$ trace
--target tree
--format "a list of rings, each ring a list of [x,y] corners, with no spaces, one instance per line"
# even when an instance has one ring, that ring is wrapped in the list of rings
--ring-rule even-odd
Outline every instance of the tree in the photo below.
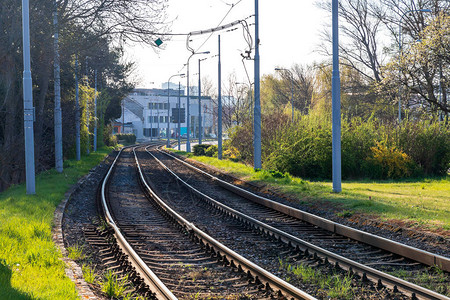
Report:
[[[74,70],[73,66],[74,54],[77,54],[83,71],[80,75],[88,71],[88,80],[93,81],[92,72],[96,67],[99,75],[99,90],[105,93],[99,97],[99,117],[107,119],[117,114],[119,100],[132,86],[127,77],[132,67],[130,63],[121,63],[123,55],[121,45],[126,41],[142,42],[153,45],[153,40],[168,31],[168,26],[165,22],[166,0],[95,0],[91,1],[69,0],[57,0],[58,9],[61,65],[61,92],[64,156],[70,155],[70,149],[73,145],[74,111]],[[21,7],[13,0],[3,0],[0,10],[0,86],[0,191],[9,185],[21,182],[25,177],[22,101],[17,100],[22,98],[22,54]],[[52,65],[54,59],[52,45],[52,0],[31,1],[30,7],[32,79],[33,83],[33,97],[35,109],[35,155],[37,172],[50,168],[54,165],[53,154],[53,87],[54,83]],[[86,68],[85,61],[86,56],[93,58],[89,63],[91,68]]]
[[[449,86],[450,64],[450,18],[447,14],[440,12],[428,25],[423,31],[419,33],[419,41],[405,46],[399,57],[395,57],[385,68],[386,77],[380,84],[379,88],[387,93],[395,94],[399,87],[402,86],[402,94],[407,95],[408,101],[404,101],[405,108],[432,110],[439,110],[445,113],[450,113],[450,106],[447,100],[447,93]]]
[[[341,60],[341,65],[345,65],[353,68],[363,76],[367,83],[378,82],[382,80],[381,66],[385,58],[380,40],[383,33],[381,26],[388,7],[381,6],[379,1],[359,0],[341,0],[339,3],[339,17],[341,18],[340,25],[340,33],[341,37],[339,48]],[[321,52],[330,57],[331,53],[332,38],[330,33],[327,29],[323,34],[323,38],[325,43],[321,45]],[[331,1],[320,1],[317,5],[331,13]]]

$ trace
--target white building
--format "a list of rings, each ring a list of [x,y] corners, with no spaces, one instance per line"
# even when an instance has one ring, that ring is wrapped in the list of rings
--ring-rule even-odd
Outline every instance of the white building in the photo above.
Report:
[[[125,124],[124,129],[125,133],[134,133],[139,140],[149,139],[153,137],[166,137],[167,125],[169,119],[169,133],[171,138],[178,137],[178,115],[180,115],[180,135],[187,134],[187,98],[184,94],[184,90],[172,89],[173,85],[169,84],[169,89],[136,89],[125,98],[122,102],[122,115],[118,121],[120,123]],[[211,133],[213,124],[213,107],[211,97],[201,97],[201,109],[202,137]],[[191,136],[197,138],[199,134],[199,106],[198,95],[190,95],[190,130]]]

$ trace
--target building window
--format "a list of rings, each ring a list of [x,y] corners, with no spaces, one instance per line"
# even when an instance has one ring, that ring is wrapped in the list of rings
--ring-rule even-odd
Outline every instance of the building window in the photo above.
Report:
[[[164,117],[162,116],[160,116],[160,122],[164,122]]]
[[[151,117],[149,115],[148,119],[148,123],[152,123]]]
[[[164,110],[167,110],[168,108],[168,103],[164,103]]]

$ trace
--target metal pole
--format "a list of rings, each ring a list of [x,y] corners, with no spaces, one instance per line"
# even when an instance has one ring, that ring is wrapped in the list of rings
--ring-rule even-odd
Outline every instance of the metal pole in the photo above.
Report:
[[[124,113],[125,111],[124,112],[125,107],[123,106],[125,106],[124,101],[125,103],[125,99],[123,99],[122,102],[122,135],[124,132]]]
[[[180,152],[181,146],[181,135],[180,137],[181,129],[180,125],[181,111],[181,104],[180,95],[181,85],[179,81],[178,96],[178,149]]]
[[[255,0],[255,45],[254,68],[254,83],[255,87],[254,94],[255,92],[254,101],[254,169],[261,169],[262,165],[261,158],[261,118],[260,95],[260,66],[259,43],[260,43],[259,36],[259,7],[258,0]]]
[[[187,118],[186,122],[187,126],[187,132],[186,151],[188,154],[191,150],[190,145],[190,93],[189,88],[190,90],[189,75],[189,62],[190,58],[195,54],[193,53],[192,53],[187,62]]]
[[[153,139],[153,109],[154,103],[151,103],[150,108],[150,122],[151,120],[150,124],[151,128],[150,134],[151,142]]]
[[[399,92],[398,99],[399,97],[398,104],[398,122],[400,125],[401,121],[401,84],[400,80],[401,76],[401,63],[402,45],[402,27],[401,25],[403,16],[400,20],[399,25],[399,71]]]
[[[218,35],[218,159],[222,159],[222,108],[221,89],[221,54],[220,39],[220,35]]]
[[[160,103],[157,103],[156,109],[157,121],[157,137],[159,141],[160,137],[160,133],[159,135],[160,129],[160,115],[159,111],[160,107]]]
[[[202,144],[202,125],[201,106],[201,70],[200,72],[201,59],[199,59],[198,62],[198,103],[199,117],[198,115],[199,121],[199,132],[198,134],[199,144]]]
[[[61,173],[63,170],[63,159],[62,136],[62,127],[61,104],[60,75],[60,66],[59,43],[58,23],[57,8],[57,2],[58,1],[54,0],[53,5],[53,18],[54,40],[54,90],[55,96],[54,111],[54,125],[55,147],[55,168],[57,172]]]
[[[170,79],[173,77],[171,76],[168,81],[167,86],[167,127],[166,131],[167,141],[167,148],[171,147],[170,146],[170,122],[169,118],[170,114],[170,109],[169,92],[169,87]]]
[[[95,69],[95,83],[94,104],[94,144],[93,148],[94,147],[93,151],[96,152],[97,150],[97,69]]]
[[[87,154],[90,154],[90,142],[89,123],[89,95],[87,92],[86,97],[86,117],[87,135]],[[86,83],[87,87],[89,87],[88,72],[88,57],[87,55],[85,60],[86,62]]]
[[[333,36],[332,34],[333,46],[333,59],[332,82],[332,167],[333,189],[334,192],[338,193],[342,191],[341,184],[341,130],[340,95],[340,84],[339,61],[339,44],[338,33],[339,35],[338,26],[338,0],[332,0],[332,28]]]
[[[29,20],[29,0],[22,0],[22,19],[23,41],[23,61],[24,65],[23,78],[23,91],[24,113],[24,126],[25,148],[26,187],[26,194],[35,194],[35,170],[34,147],[34,133],[33,129],[34,125],[34,111],[32,95],[32,83],[30,57],[30,43]]]
[[[80,141],[80,117],[79,96],[79,92],[78,71],[78,57],[76,57],[75,62],[75,74],[76,92],[75,111],[76,131],[76,158],[78,162],[81,158]]]

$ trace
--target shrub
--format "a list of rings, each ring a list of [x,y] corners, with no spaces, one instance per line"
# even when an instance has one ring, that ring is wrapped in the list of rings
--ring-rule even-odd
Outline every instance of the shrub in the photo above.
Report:
[[[406,154],[402,151],[396,148],[395,146],[389,147],[381,143],[377,142],[377,144],[375,147],[371,147],[372,156],[367,159],[372,167],[372,177],[379,178],[385,178],[394,179],[406,177],[410,176],[414,171],[415,165],[411,158]]]
[[[237,162],[241,160],[241,157],[239,152],[236,147],[230,146],[224,151],[223,155],[225,159],[226,158],[229,159],[232,161]]]
[[[113,147],[117,146],[118,142],[117,137],[116,135],[106,135],[105,138],[105,143],[107,146],[111,146]]]
[[[136,141],[136,136],[133,134],[125,134],[121,133],[123,134],[116,134],[116,136],[119,141],[123,141],[127,144],[134,144]]]
[[[343,179],[356,178],[377,178],[381,179],[411,177],[416,177],[424,174],[428,176],[441,176],[447,174],[450,167],[450,131],[448,125],[431,121],[404,120],[401,126],[394,124],[384,123],[372,117],[367,120],[359,118],[343,119],[341,123],[342,134],[341,139],[342,175]],[[313,113],[302,116],[293,123],[275,113],[265,115],[262,130],[262,160],[264,169],[276,170],[282,173],[287,172],[294,176],[313,179],[330,179],[332,172],[332,144],[331,117]],[[246,123],[241,126],[236,126],[230,134],[229,147],[236,148],[236,155],[230,155],[249,164],[253,163],[253,153],[251,124]]]
[[[212,157],[217,157],[218,153],[218,146],[216,145],[211,145],[206,149],[205,154],[205,156]]]
[[[431,123],[424,121],[418,122],[404,122],[401,127],[399,127],[395,133],[396,142],[400,148],[412,158],[422,170],[425,175],[437,175],[439,176],[447,174],[450,167],[450,131],[448,127],[437,122],[435,123]]]
[[[210,145],[206,144],[198,144],[193,147],[194,152],[193,152],[195,156],[203,156],[205,155],[205,151],[209,148]]]

